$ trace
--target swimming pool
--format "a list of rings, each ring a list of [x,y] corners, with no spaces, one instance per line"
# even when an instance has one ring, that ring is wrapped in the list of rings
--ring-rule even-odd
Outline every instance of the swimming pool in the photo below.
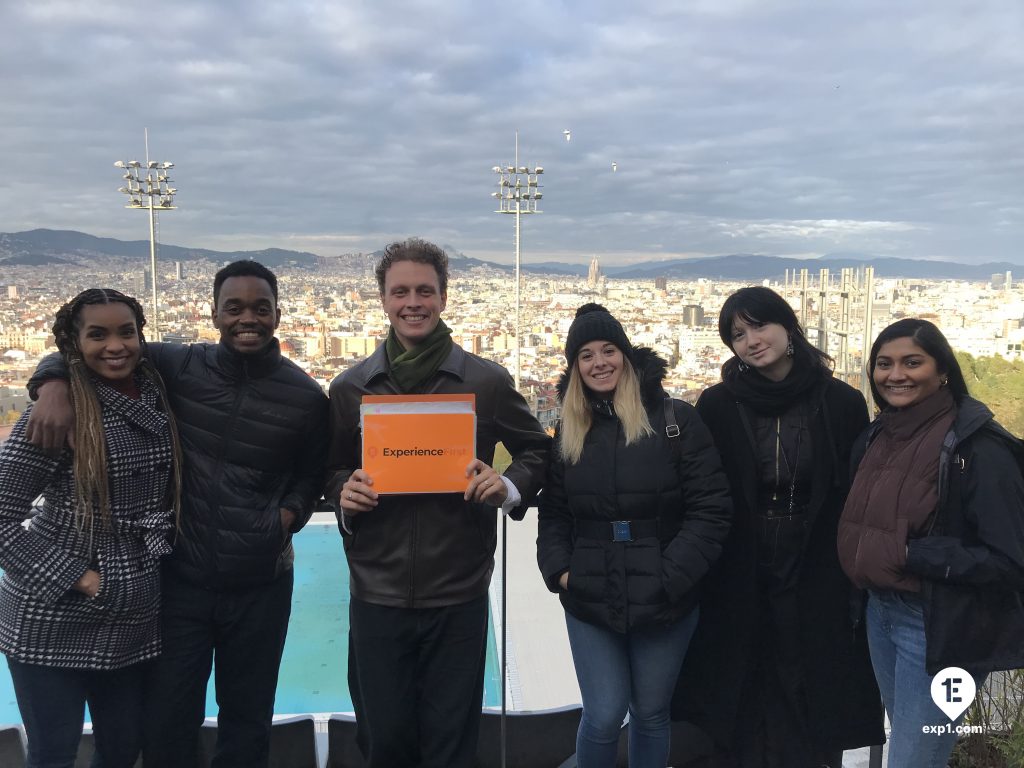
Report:
[[[335,713],[353,711],[347,683],[348,604],[349,600],[348,571],[340,536],[335,524],[312,523],[295,537],[295,581],[292,611],[276,697],[275,711],[280,714]],[[488,644],[483,705],[500,706],[501,687],[500,670],[492,629]],[[0,724],[21,723],[9,674],[4,663],[0,678]],[[216,705],[212,680],[207,695],[207,716],[216,716]]]

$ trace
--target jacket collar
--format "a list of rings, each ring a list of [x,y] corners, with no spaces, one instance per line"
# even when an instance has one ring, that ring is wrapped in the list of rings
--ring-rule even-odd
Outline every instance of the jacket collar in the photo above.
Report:
[[[216,349],[218,365],[227,374],[237,378],[260,377],[268,375],[279,366],[281,358],[279,341],[275,336],[265,348],[256,354],[241,354],[223,342],[218,343]]]
[[[365,386],[382,376],[387,377],[390,371],[390,367],[386,351],[386,345],[381,344],[359,368],[362,379],[360,384]],[[468,355],[465,350],[456,344],[452,344],[449,354],[439,367],[438,372],[450,375],[461,381],[465,381]]]
[[[958,441],[962,441],[979,430],[984,424],[993,418],[993,413],[985,404],[969,396],[964,396],[957,406],[957,413],[954,421],[953,428],[957,435]]]
[[[140,393],[140,399],[135,399],[127,396],[99,381],[93,379],[93,385],[97,395],[105,410],[117,413],[121,418],[146,432],[158,435],[167,429],[168,417],[160,408],[160,399],[155,385],[144,376],[136,375],[135,379]]]

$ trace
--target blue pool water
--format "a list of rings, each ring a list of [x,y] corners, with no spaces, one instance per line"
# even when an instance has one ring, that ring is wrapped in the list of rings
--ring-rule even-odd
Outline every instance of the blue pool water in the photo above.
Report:
[[[293,606],[277,693],[275,711],[281,714],[350,712],[352,708],[347,682],[348,605],[349,601],[348,571],[336,525],[311,524],[295,537],[296,563]],[[500,669],[493,634],[489,641],[483,705],[499,706],[501,692]],[[0,672],[0,724],[17,723],[21,720],[5,663]],[[207,716],[216,716],[216,705],[212,681],[207,696]]]

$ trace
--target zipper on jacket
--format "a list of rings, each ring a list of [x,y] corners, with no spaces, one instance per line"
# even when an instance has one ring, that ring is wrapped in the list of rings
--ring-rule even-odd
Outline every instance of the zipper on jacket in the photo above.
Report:
[[[241,360],[242,371],[241,382],[242,386],[238,387],[237,393],[225,431],[225,437],[221,443],[221,450],[219,454],[213,477],[221,479],[229,445],[232,441],[226,437],[233,433],[233,428],[237,420],[241,405],[246,393],[249,381],[248,368],[248,360]],[[223,482],[218,482],[218,491],[214,513],[219,516],[224,496],[225,487]],[[211,567],[211,576],[216,577],[219,559],[216,547],[212,550],[213,560]]]

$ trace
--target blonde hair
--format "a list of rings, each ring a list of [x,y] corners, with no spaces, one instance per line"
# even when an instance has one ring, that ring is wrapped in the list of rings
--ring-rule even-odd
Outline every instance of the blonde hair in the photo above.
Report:
[[[82,359],[78,338],[81,311],[84,306],[100,304],[122,303],[129,307],[135,318],[140,343],[144,352],[145,344],[142,329],[146,321],[140,304],[133,298],[111,289],[88,289],[60,308],[55,319],[53,330],[57,346],[68,367],[71,396],[74,408],[76,445],[73,454],[73,470],[76,497],[75,516],[79,530],[88,529],[91,549],[94,521],[97,515],[106,527],[110,528],[110,512],[106,441],[102,415],[102,408],[93,385],[91,372]],[[148,359],[141,357],[136,370],[155,385],[167,418],[172,447],[172,497],[176,529],[180,522],[182,452],[175,420],[168,407],[168,397],[161,377]]]
[[[592,412],[578,369],[578,361],[573,361],[569,375],[569,380],[563,400],[558,451],[561,458],[568,464],[577,464],[582,456],[586,436],[592,425]],[[612,400],[613,411],[622,425],[627,446],[654,433],[642,401],[638,377],[628,358],[623,354],[623,367]]]

